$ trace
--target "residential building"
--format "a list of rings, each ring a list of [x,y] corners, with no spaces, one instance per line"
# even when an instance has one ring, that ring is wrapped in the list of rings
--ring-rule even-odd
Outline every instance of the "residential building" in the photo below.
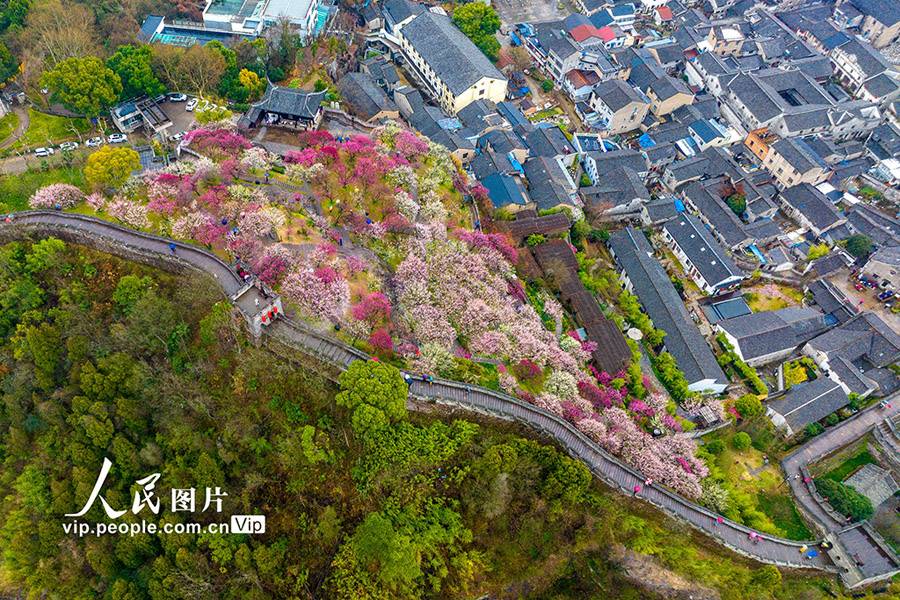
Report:
[[[427,83],[434,98],[449,114],[455,115],[460,109],[477,100],[488,100],[496,103],[506,100],[508,80],[485,55],[453,23],[449,17],[424,11],[399,29],[400,45],[406,58]]]
[[[642,232],[630,226],[611,234],[609,241],[609,247],[620,272],[620,279],[626,289],[637,296],[645,312],[650,318],[654,327],[666,332],[662,342],[664,347],[672,356],[688,382],[689,391],[718,394],[726,390],[728,382],[710,348],[694,322],[660,262],[654,257],[652,248]]]
[[[707,40],[712,52],[720,56],[727,56],[740,54],[745,38],[739,27],[733,26],[715,26],[710,28]]]
[[[772,176],[777,187],[782,190],[805,183],[816,185],[825,181],[832,175],[832,168],[808,146],[802,138],[782,138],[770,144],[762,165]]]
[[[820,239],[847,223],[847,219],[834,204],[821,192],[813,186],[807,183],[786,189],[778,196],[782,208],[789,217]]]
[[[850,4],[862,14],[862,20],[858,27],[867,40],[876,48],[882,48],[890,45],[900,39],[900,3],[896,0],[850,0]],[[839,8],[845,8],[844,4]]]
[[[523,210],[535,208],[535,203],[528,194],[524,185],[519,177],[497,172],[480,179],[479,183],[486,188],[494,210],[504,209],[513,215]]]
[[[384,28],[386,32],[392,35],[395,39],[399,38],[400,29],[426,10],[424,5],[413,2],[409,0],[387,0],[382,4],[382,9],[384,17]]]
[[[165,137],[172,123],[166,114],[160,109],[155,100],[144,96],[125,101],[111,108],[110,112],[113,122],[118,130],[123,133],[130,133],[143,127],[150,136],[160,135]]]
[[[874,207],[864,203],[851,204],[845,211],[848,221],[857,233],[861,233],[873,239],[877,246],[900,246],[900,219],[889,216]]]
[[[656,80],[644,91],[651,102],[650,110],[658,117],[666,116],[683,106],[691,104],[694,100],[694,95],[682,80],[666,76]]]
[[[865,83],[884,73],[895,79],[900,77],[891,63],[877,50],[865,42],[854,37],[830,51],[829,58],[835,75],[849,90],[855,96],[860,95],[861,89]]]
[[[782,309],[756,312],[722,320],[715,324],[716,331],[723,334],[728,342],[733,346],[737,355],[750,366],[755,367],[783,360],[798,350],[799,347],[838,323],[837,319],[812,308],[787,307]]]
[[[356,72],[351,72],[346,74],[337,82],[337,86],[343,100],[351,109],[352,113],[364,120],[374,122],[390,119],[398,119],[400,114],[398,107],[368,73]]]
[[[618,79],[614,79],[599,85],[590,96],[589,105],[600,116],[600,122],[595,126],[605,133],[611,135],[616,135],[638,129],[649,111],[650,103],[647,98],[628,84]]]
[[[782,429],[789,436],[802,431],[806,426],[820,421],[829,415],[848,405],[850,401],[846,393],[840,385],[827,377],[818,377],[817,379],[792,386],[784,396],[768,404],[766,415],[778,429]]]
[[[883,396],[900,389],[900,381],[888,367],[900,360],[900,337],[875,313],[867,311],[858,314],[837,327],[813,339],[803,346],[803,352],[812,358],[823,372],[840,384],[845,393],[856,393],[862,398],[872,394]]]
[[[900,293],[900,247],[888,247],[884,248],[880,248],[869,256],[862,270],[863,275],[869,279],[877,282],[880,288]]]
[[[257,127],[263,122],[269,125],[276,123],[280,126],[298,130],[317,129],[322,119],[322,104],[327,91],[315,92],[310,92],[283,86],[278,86],[270,83],[261,99],[250,107],[238,121],[240,127]]]
[[[682,265],[686,273],[706,295],[716,295],[736,288],[744,278],[744,275],[696,216],[683,213],[676,218],[666,223],[662,231],[662,236]]]
[[[645,177],[649,171],[646,159],[641,153],[628,149],[608,151],[589,151],[584,154],[584,167],[594,185],[602,185],[604,176],[620,167],[628,167],[641,177]]]
[[[538,211],[577,205],[577,187],[561,160],[539,156],[529,159],[522,164],[530,195],[535,200],[535,207]]]

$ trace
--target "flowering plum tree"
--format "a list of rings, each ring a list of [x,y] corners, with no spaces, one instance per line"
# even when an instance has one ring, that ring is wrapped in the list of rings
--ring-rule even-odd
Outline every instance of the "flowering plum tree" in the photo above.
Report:
[[[85,194],[78,188],[68,184],[56,183],[40,188],[33,194],[29,200],[29,205],[33,208],[37,209],[44,208],[56,208],[65,209],[73,207],[85,198]]]

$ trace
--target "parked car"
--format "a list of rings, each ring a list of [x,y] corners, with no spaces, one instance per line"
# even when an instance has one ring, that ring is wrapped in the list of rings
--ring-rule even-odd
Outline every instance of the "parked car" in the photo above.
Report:
[[[127,135],[123,134],[117,134],[119,133],[110,135],[107,139],[107,142],[111,144],[119,143],[123,143],[128,141]]]
[[[175,134],[171,137],[172,140],[177,142],[181,141],[184,137],[184,132],[180,132]]]
[[[91,147],[100,147],[103,143],[103,138],[98,136],[99,137],[93,137],[89,139],[85,142],[86,146]]]
[[[73,151],[79,147],[79,144],[75,142],[65,142],[60,144],[60,149],[63,151]]]
[[[188,96],[183,93],[169,93],[167,94],[169,102],[184,102],[188,100]]]
[[[165,94],[160,94],[160,95],[154,98],[154,102],[158,104],[163,103],[166,101],[167,97]]]
[[[188,101],[186,105],[185,110],[192,113],[197,106],[199,102],[198,98],[194,98],[189,101]]]
[[[54,154],[54,149],[50,147],[40,147],[34,150],[34,154],[39,157],[46,157]]]

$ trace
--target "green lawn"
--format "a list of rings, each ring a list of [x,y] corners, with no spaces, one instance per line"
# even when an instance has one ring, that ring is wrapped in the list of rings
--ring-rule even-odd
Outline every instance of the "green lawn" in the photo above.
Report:
[[[784,532],[786,538],[801,541],[811,540],[815,537],[805,524],[795,506],[789,497],[783,494],[767,492],[758,494],[758,508],[771,519],[774,524]]]
[[[790,306],[790,304],[782,298],[776,297],[762,297],[759,293],[744,293],[743,297],[753,312],[758,312],[774,310],[778,310]]]
[[[72,139],[77,140],[77,133],[85,133],[91,130],[91,123],[86,119],[81,118],[73,119],[56,116],[29,110],[30,125],[24,134],[11,148],[16,149],[26,146],[32,148],[55,144]]]
[[[84,181],[81,167],[77,166],[73,168],[58,168],[42,171],[35,169],[29,170],[21,174],[5,176],[0,177],[0,206],[6,206],[2,211],[10,210],[16,211],[28,209],[28,199],[38,188],[54,183],[68,183],[83,188]]]
[[[867,450],[863,449],[857,454],[839,465],[830,471],[819,477],[821,478],[830,479],[837,482],[841,482],[859,467],[869,463],[875,463],[874,458]]]
[[[15,113],[10,112],[0,120],[0,141],[4,140],[14,133],[19,124],[20,120],[19,116]]]

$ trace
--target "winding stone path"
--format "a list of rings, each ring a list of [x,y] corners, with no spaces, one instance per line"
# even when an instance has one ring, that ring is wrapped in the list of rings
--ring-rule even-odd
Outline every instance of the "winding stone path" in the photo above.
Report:
[[[724,518],[719,524],[718,515],[656,484],[646,486],[642,475],[613,457],[562,418],[512,397],[487,389],[439,379],[427,384],[419,375],[413,375],[410,387],[411,401],[438,403],[497,417],[520,421],[554,439],[572,456],[587,465],[594,475],[612,487],[631,495],[635,487],[641,487],[637,495],[671,516],[686,522],[736,552],[765,563],[798,568],[810,568],[833,572],[838,571],[826,552],[820,552],[814,559],[805,559],[800,550],[801,546],[817,547],[817,542],[798,542],[756,532],[760,541],[753,543],[749,536],[753,530]],[[0,222],[0,241],[51,236],[176,271],[194,270],[207,273],[217,280],[227,296],[232,297],[246,287],[246,283],[233,272],[228,264],[212,253],[196,246],[133,230],[97,218],[53,211],[30,211],[15,214],[11,223]],[[355,360],[370,360],[369,356],[347,345],[318,333],[303,325],[284,318],[263,329],[266,334],[345,370]],[[253,295],[244,294],[237,306],[247,315],[253,314]],[[177,252],[171,253],[169,243],[176,243]]]

